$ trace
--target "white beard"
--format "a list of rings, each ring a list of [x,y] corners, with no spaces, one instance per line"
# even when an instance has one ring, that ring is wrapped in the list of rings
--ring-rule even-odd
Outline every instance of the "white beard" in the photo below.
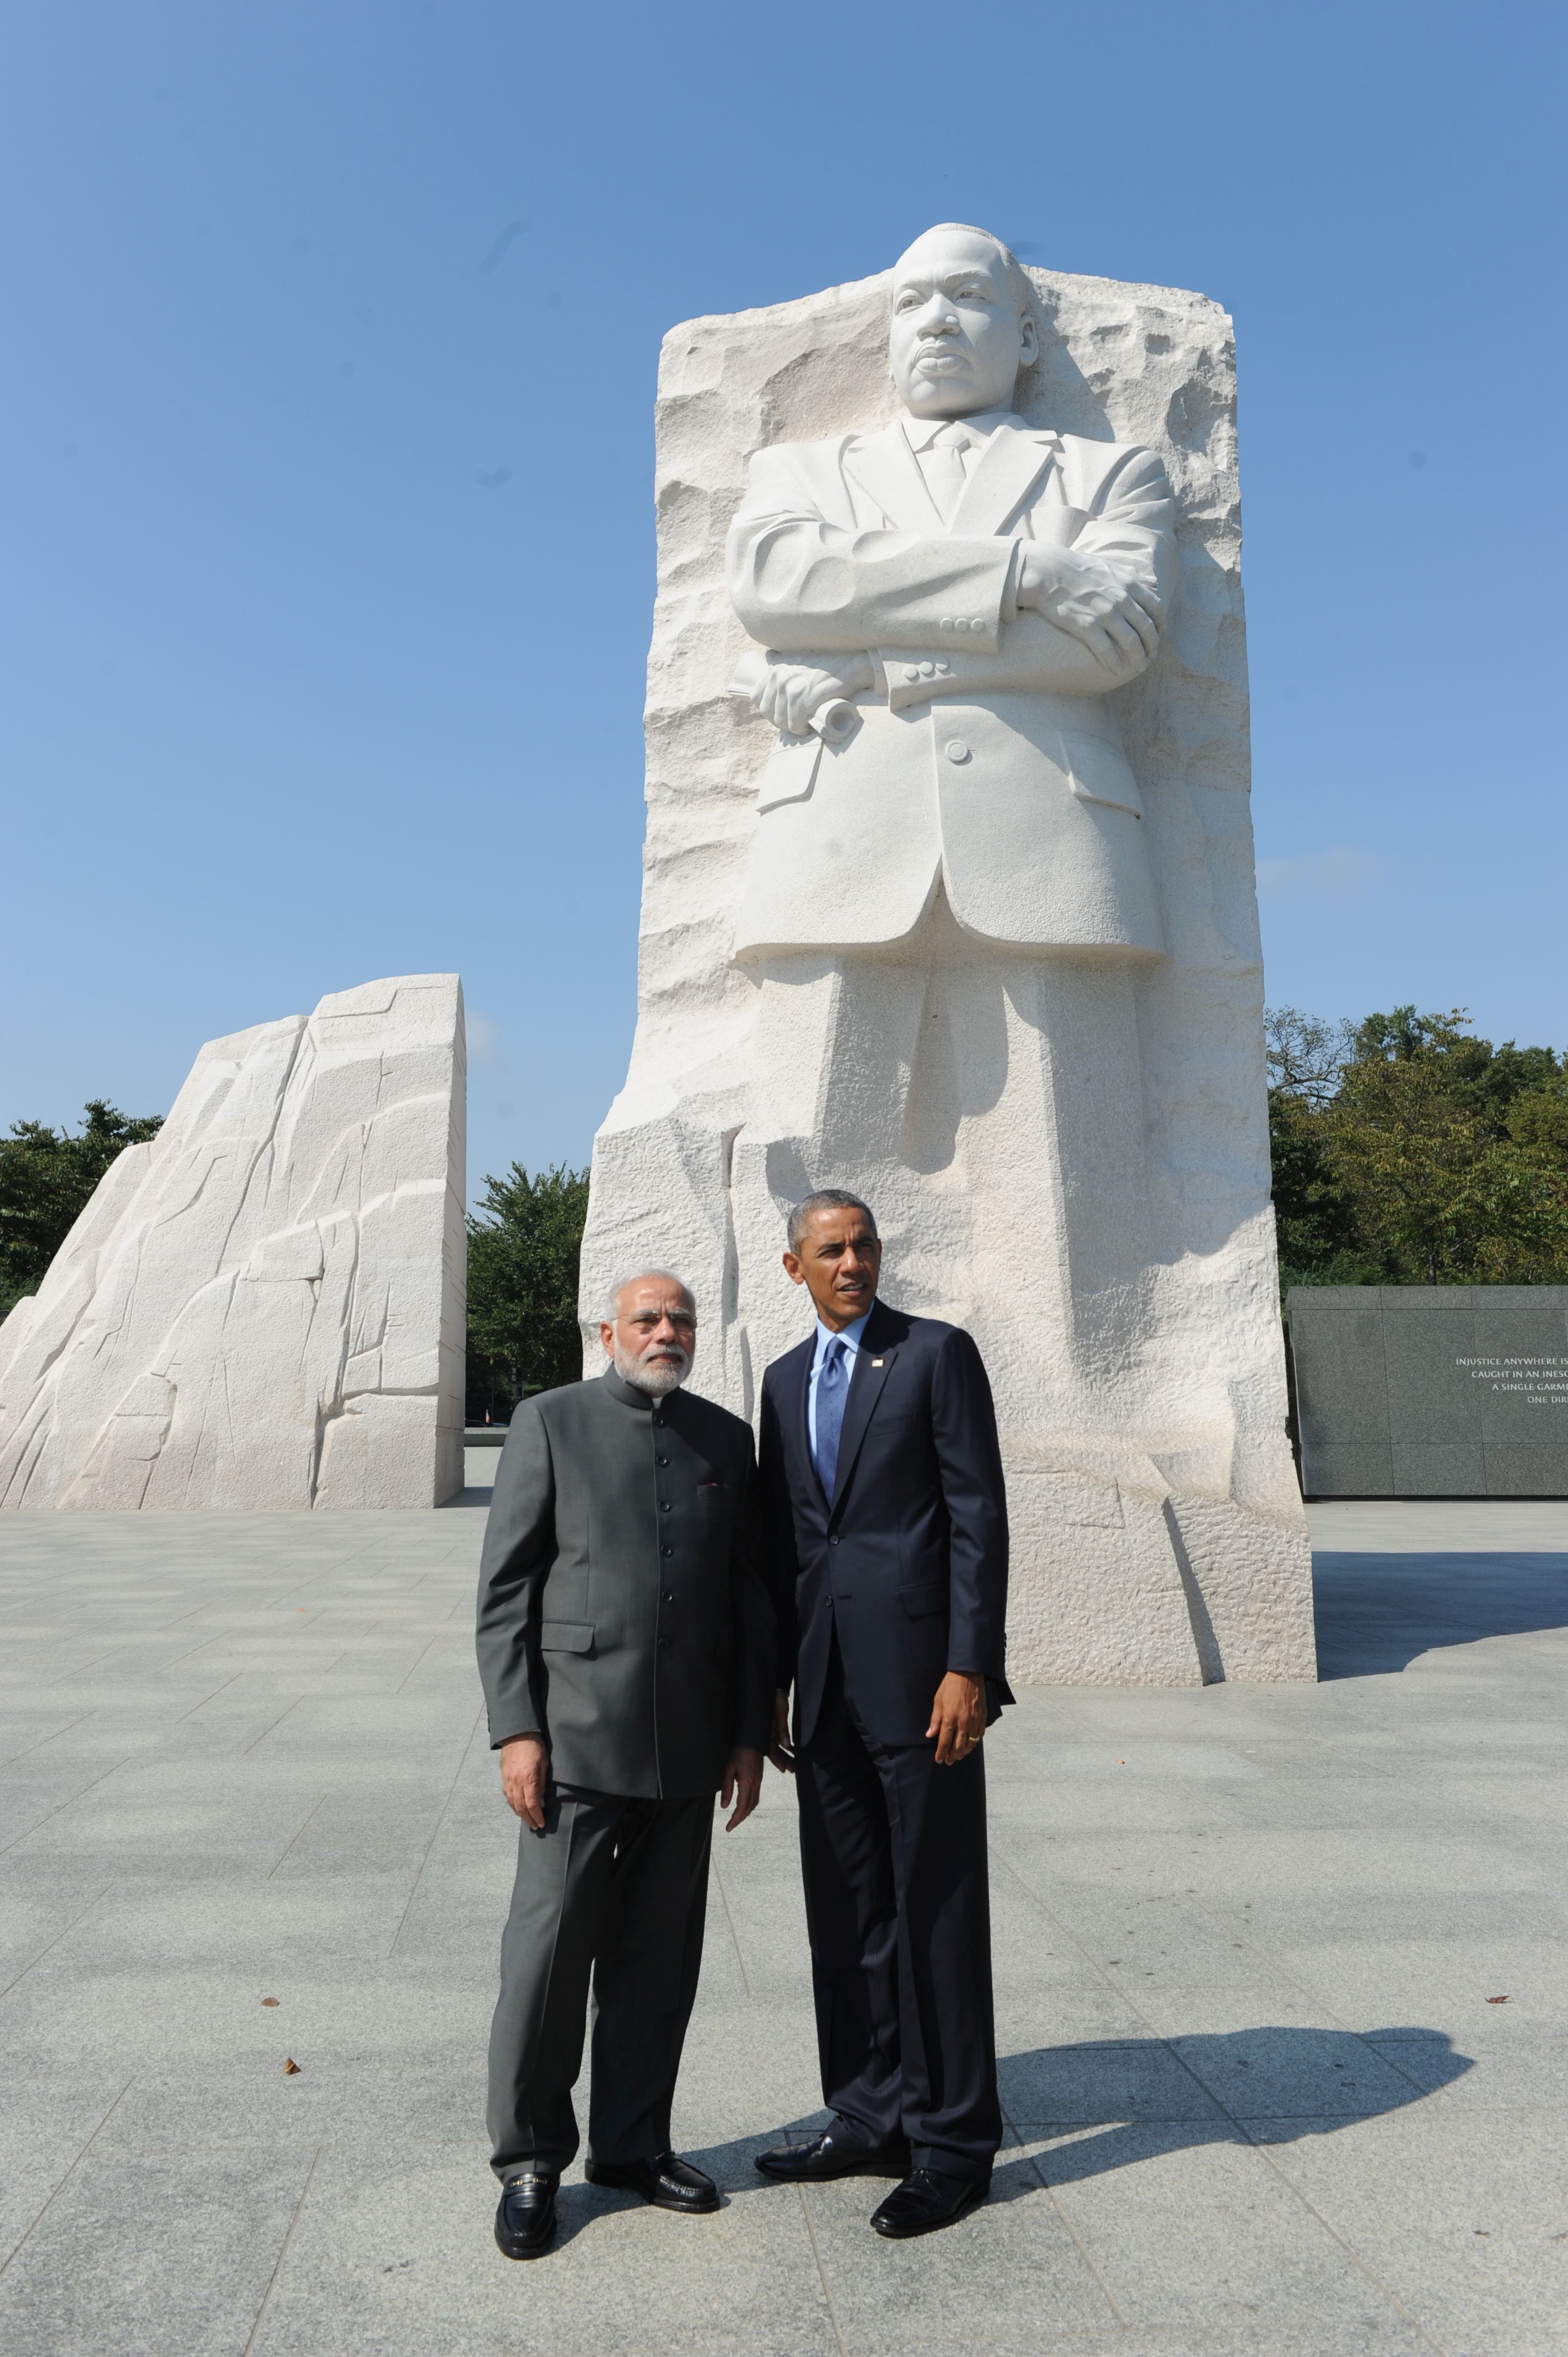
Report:
[[[644,1367],[640,1359],[617,1347],[613,1361],[617,1372],[626,1382],[651,1397],[663,1397],[680,1386],[690,1368],[690,1359],[682,1353],[679,1368],[664,1364]]]

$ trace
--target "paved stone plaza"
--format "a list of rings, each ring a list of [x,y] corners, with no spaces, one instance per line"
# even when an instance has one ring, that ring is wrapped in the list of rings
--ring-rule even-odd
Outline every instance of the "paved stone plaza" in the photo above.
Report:
[[[719,2217],[679,2221],[572,2180],[555,2254],[526,2267],[497,2255],[482,2123],[484,2048],[514,1840],[480,1720],[469,1619],[486,1491],[437,1512],[7,1516],[0,1526],[6,1717],[0,1892],[4,2077],[0,2349],[29,2357],[478,2357],[983,2351],[1081,2357],[1323,2357],[1408,2350],[1495,2357],[1568,2351],[1567,1506],[1344,1505],[1314,1509],[1323,1684],[1181,1691],[1027,1690],[989,1742],[1000,2049],[1008,2136],[990,2207],[929,2242],[882,2244],[864,2222],[881,2189],[856,2179],[806,2195],[757,2179],[751,2155],[819,2118],[790,1791],[771,1776],[758,1818],[718,1847],[704,1972],[678,2106],[677,2136],[728,2194]]]

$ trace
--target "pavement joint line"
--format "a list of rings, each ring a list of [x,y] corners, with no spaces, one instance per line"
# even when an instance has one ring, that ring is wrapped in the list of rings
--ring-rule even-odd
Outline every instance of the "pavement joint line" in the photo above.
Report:
[[[1409,2322],[1435,2357],[1448,2357],[1444,2346],[1429,2335],[1421,2321],[1345,2235],[1341,2234],[1314,2201],[1297,2186],[1274,2160],[1271,2150],[1251,2133],[1244,2121],[1237,2119],[1236,2125],[1278,2180],[1345,2253],[1380,2295]]]
[[[1316,1993],[1301,1982],[1268,1951],[1249,1941],[1245,1944],[1247,1951],[1260,1958],[1271,1973],[1298,1993],[1310,2007],[1328,2015],[1336,2026],[1359,2038],[1364,2036],[1331,2007],[1319,1998]],[[1196,1897],[1198,1911],[1213,1921],[1218,1921],[1213,1902],[1196,1892],[1185,1894]]]
[[[14,1762],[26,1757],[31,1752],[43,1748],[72,1731],[93,1716],[92,1711],[83,1711],[63,1727],[53,1729],[48,1735],[37,1738],[34,1741],[24,1745],[0,1760],[0,1769],[8,1769]]]
[[[317,1814],[330,1796],[330,1792],[323,1792],[314,1805],[265,1878],[269,1880],[273,1878]]]
[[[796,2187],[830,2322],[841,2357],[849,2357],[849,2352],[838,2317],[819,2244],[805,2184],[798,2182]]]
[[[88,1902],[55,1936],[38,1951],[11,1980],[0,1986],[0,2000],[7,1995],[63,1940],[70,1934],[115,1886],[112,1881],[103,1886]]]
[[[79,2152],[0,2266],[1,2278],[24,2248],[56,2201],[69,2184],[115,2110],[135,2082],[137,2074],[133,2072],[107,2108]]]
[[[62,1801],[10,1841],[0,1846],[0,1856],[5,1856],[26,1841],[63,1811],[73,1806],[89,1792],[121,1769],[147,1755],[134,1751],[116,1760],[98,1776]]]
[[[1118,1989],[1118,1993],[1207,2099],[1214,2104],[1251,2150],[1256,2151],[1281,2184],[1337,2244],[1380,2294],[1403,2317],[1437,2357],[1446,2357],[1446,2352],[1428,2335],[1419,2320],[1346,2237],[1338,2233],[1322,2212],[1275,2162],[1269,2148],[1249,2129],[1245,2119],[1199,2077],[1169,2038],[1163,2037],[1127,1989]],[[1093,1959],[1051,1910],[1028,1885],[1009,1860],[1003,1861],[1046,1916],[1098,1971]],[[1365,2115],[1344,2115],[1348,2122]],[[1200,1912],[1211,1911],[1200,1902]]]
[[[193,1608],[189,1611],[175,1616],[174,1620],[158,1624],[157,1633],[161,1633],[163,1630],[180,1625],[189,1619],[201,1616],[213,1609],[212,1602],[209,1599]]]
[[[388,1949],[386,1961],[390,1961],[410,1914],[426,1867],[456,1793],[459,1782],[478,1730],[485,1718],[485,1707],[482,1702],[476,1714],[469,1736],[464,1748],[435,1826],[421,1859],[404,1910]]]
[[[1125,2328],[1130,2322],[1059,2201],[1057,2189],[1052,2186],[1040,2166],[1037,2156],[1033,2152],[1025,2154],[1055,2213],[1079,2253],[1119,2324]],[[1037,2139],[1026,2139],[1014,2119],[1004,2110],[1004,2119],[1021,2145]]]
[[[750,1998],[754,1996],[733,1910],[731,1907],[722,1871],[715,1857],[713,1869],[724,1907],[746,1997]]]
[[[303,1694],[295,1696],[284,1712],[254,1738],[252,1742],[245,1746],[241,1756],[247,1756],[260,1745],[306,1697]]]
[[[54,1686],[66,1683],[70,1679],[112,1660],[120,1648],[114,1645],[104,1653],[92,1657],[85,1663],[74,1663],[57,1677],[44,1682],[45,1690],[52,1690]]]
[[[175,1725],[184,1724],[240,1678],[244,1673],[237,1672],[226,1679],[188,1710],[181,1714]]]
[[[431,1648],[438,1640],[433,1635],[422,1649],[394,1691],[399,1695],[403,1693],[409,1681],[415,1674]]]
[[[323,2149],[322,2144],[318,2143],[314,2153],[270,2277],[241,2357],[251,2357],[306,2198]]]

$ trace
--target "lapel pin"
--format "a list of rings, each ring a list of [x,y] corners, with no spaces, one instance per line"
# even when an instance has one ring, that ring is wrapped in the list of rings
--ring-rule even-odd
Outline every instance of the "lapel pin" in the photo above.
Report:
[[[885,1363],[884,1358],[876,1358],[872,1360],[871,1363],[874,1368],[881,1368]]]

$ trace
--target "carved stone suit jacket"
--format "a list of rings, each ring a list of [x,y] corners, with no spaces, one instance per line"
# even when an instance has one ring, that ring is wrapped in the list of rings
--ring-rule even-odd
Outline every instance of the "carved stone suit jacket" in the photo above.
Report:
[[[1132,585],[1164,621],[1176,581],[1173,499],[1159,458],[1143,447],[1089,441],[1006,419],[995,431],[945,527],[900,423],[867,436],[775,446],[756,454],[727,547],[729,593],[746,631],[778,657],[832,668],[835,658],[869,653],[876,685],[855,698],[857,726],[843,746],[782,738],[763,780],[750,873],[739,917],[735,953],[890,943],[918,928],[941,880],[961,926],[997,943],[1158,956],[1165,946],[1136,784],[1124,755],[1109,693],[1144,668],[1143,655],[1111,673],[1066,630],[1013,603],[1018,542],[1068,543]]]

